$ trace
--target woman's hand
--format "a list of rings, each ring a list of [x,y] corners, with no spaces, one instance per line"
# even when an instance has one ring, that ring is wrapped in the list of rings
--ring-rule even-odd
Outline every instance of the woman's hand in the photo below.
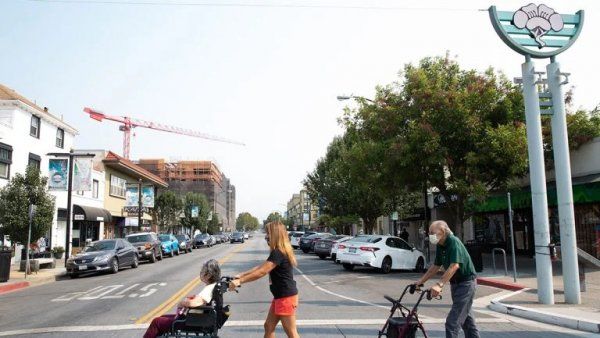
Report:
[[[237,278],[233,280],[229,283],[229,291],[235,291],[235,289],[241,286],[241,280],[238,278]]]
[[[234,276],[234,279],[240,279],[241,278],[241,274],[238,274]]]

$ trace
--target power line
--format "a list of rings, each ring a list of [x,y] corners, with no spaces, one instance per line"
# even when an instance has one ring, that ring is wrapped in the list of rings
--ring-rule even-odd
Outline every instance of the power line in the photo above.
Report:
[[[144,6],[182,6],[205,7],[236,7],[259,8],[294,8],[317,9],[341,9],[364,10],[388,10],[411,11],[461,11],[466,12],[481,11],[480,9],[466,8],[421,7],[382,6],[337,5],[317,4],[298,4],[291,3],[287,4],[279,3],[244,3],[240,2],[222,3],[213,2],[167,1],[157,1],[107,0],[20,0],[22,1],[44,3],[82,4],[91,5],[121,5]]]

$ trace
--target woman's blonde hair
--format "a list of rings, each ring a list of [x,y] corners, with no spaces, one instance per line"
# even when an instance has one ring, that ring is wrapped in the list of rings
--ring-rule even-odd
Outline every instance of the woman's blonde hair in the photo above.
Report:
[[[297,266],[297,262],[291,245],[289,240],[287,231],[285,225],[279,221],[274,221],[266,224],[267,235],[269,239],[269,246],[271,251],[277,249],[281,251],[285,255],[286,255],[292,266]]]

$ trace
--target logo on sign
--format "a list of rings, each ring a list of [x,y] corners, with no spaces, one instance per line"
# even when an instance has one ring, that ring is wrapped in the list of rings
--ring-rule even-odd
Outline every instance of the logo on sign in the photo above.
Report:
[[[521,29],[526,28],[531,34],[534,39],[538,44],[540,48],[546,47],[546,43],[541,38],[551,30],[557,32],[563,29],[564,25],[562,17],[551,8],[543,4],[537,6],[532,3],[522,7],[513,15],[513,22],[516,27]]]

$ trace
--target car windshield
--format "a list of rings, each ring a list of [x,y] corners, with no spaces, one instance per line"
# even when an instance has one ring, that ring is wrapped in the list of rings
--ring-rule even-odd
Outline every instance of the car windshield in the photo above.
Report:
[[[316,234],[313,234],[309,236],[307,236],[308,239],[321,238],[325,238],[331,236],[330,234],[314,233]]]
[[[110,241],[101,241],[93,243],[89,246],[88,246],[82,251],[87,252],[103,251],[108,250],[114,250],[116,245],[116,241],[112,240],[108,240]]]
[[[180,241],[184,241],[186,240],[185,235],[176,235],[175,237]]]
[[[377,236],[358,236],[346,241],[348,242],[367,243],[376,243],[380,241],[381,239],[381,237]]]
[[[295,233],[291,236],[294,237],[301,237],[305,234],[303,233]]]
[[[170,241],[171,239],[170,235],[159,235],[160,242],[161,241]]]
[[[314,232],[307,232],[303,234],[302,237],[308,237],[314,234],[317,234]]]
[[[237,232],[233,234],[233,238],[234,237],[238,238],[243,236],[243,233],[239,233]]]
[[[133,235],[126,237],[127,241],[128,241],[131,243],[148,242],[152,241],[151,235],[147,234],[143,235]]]

